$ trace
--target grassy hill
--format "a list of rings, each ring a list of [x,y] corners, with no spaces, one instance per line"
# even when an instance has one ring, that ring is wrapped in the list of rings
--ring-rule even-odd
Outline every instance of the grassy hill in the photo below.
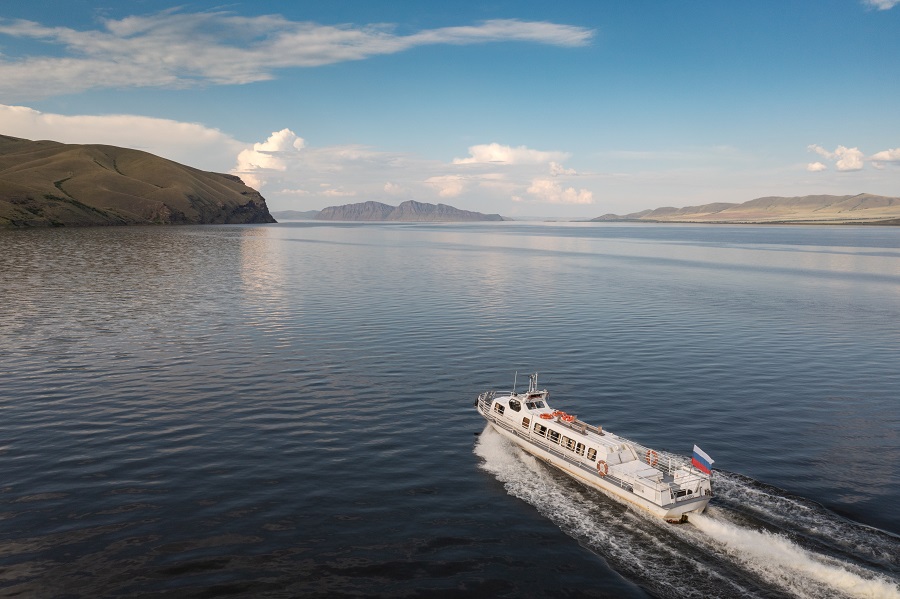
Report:
[[[679,208],[668,207],[642,211],[622,216],[608,214],[592,220],[609,222],[622,221],[736,223],[833,223],[896,224],[900,216],[900,198],[863,194],[846,196],[816,195],[797,197],[765,197],[738,204],[730,203],[717,203]]]
[[[33,141],[0,135],[0,227],[70,226],[154,224],[256,223],[273,222],[263,197],[235,176],[198,170],[142,151],[105,145],[89,144],[64,144],[52,141]]]

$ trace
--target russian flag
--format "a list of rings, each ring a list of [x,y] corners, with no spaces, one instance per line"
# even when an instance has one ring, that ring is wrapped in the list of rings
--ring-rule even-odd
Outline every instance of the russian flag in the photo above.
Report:
[[[692,465],[707,474],[710,474],[711,465],[715,462],[704,452],[698,446],[694,445],[693,452]]]

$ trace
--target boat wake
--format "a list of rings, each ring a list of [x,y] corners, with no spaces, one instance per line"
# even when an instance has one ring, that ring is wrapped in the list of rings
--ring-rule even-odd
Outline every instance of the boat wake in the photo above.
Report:
[[[704,515],[691,515],[688,525],[670,525],[657,518],[641,513],[582,485],[518,449],[488,426],[475,445],[474,452],[483,459],[482,468],[503,482],[508,493],[527,502],[587,548],[606,559],[613,568],[652,593],[668,597],[704,597],[719,596],[831,598],[899,598],[900,540],[894,535],[841,518],[814,502],[786,495],[783,491],[736,474],[716,472],[716,498]]]

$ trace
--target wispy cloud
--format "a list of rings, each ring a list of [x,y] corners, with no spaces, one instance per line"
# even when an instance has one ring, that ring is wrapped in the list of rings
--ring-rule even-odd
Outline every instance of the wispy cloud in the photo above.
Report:
[[[569,153],[554,151],[541,151],[528,148],[524,146],[512,147],[495,143],[472,146],[468,148],[469,156],[465,158],[457,158],[453,160],[453,164],[501,164],[510,165],[554,163],[554,161],[561,161],[570,157]]]
[[[890,9],[899,3],[900,3],[900,0],[863,0],[863,4],[869,7],[874,8],[878,10],[886,10]]]
[[[279,69],[312,67],[397,53],[428,44],[462,45],[514,41],[573,47],[588,45],[594,34],[591,29],[554,23],[513,20],[493,20],[467,26],[424,30],[408,35],[397,34],[393,25],[337,26],[287,20],[279,15],[245,17],[223,12],[183,13],[173,9],[150,15],[104,20],[97,30],[78,30],[66,27],[48,27],[32,21],[0,19],[0,35],[37,40],[64,48],[64,57],[55,53],[14,58],[0,55],[0,94],[20,100],[81,91],[92,88],[129,87],[190,87],[198,85],[244,84],[273,78]]]
[[[895,148],[882,151],[872,155],[869,159],[876,167],[881,168],[887,163],[891,163],[900,165],[900,148]]]

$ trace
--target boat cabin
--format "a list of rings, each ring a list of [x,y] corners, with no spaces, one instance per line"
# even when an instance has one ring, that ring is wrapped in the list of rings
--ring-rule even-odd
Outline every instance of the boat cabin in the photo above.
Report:
[[[711,494],[709,479],[691,467],[683,457],[655,451],[603,430],[602,426],[592,426],[567,413],[552,408],[547,404],[548,390],[537,391],[534,379],[529,392],[522,394],[514,392],[496,398],[492,392],[481,397],[484,403],[481,409],[487,411],[492,421],[517,437],[563,460],[571,466],[576,466],[593,480],[598,476],[603,480],[655,504],[664,506]]]

